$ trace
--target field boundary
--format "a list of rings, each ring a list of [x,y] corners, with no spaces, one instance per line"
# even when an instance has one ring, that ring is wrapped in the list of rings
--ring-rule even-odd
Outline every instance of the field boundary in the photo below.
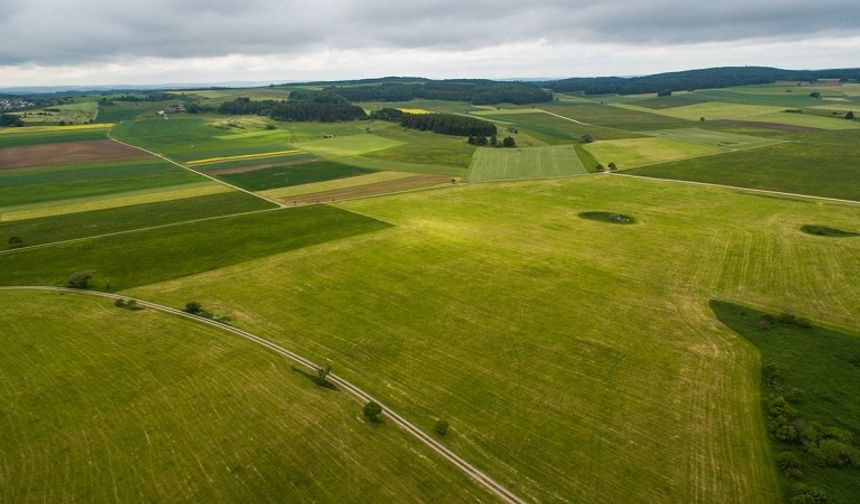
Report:
[[[279,202],[267,197],[246,189],[240,187],[215,177],[182,164],[162,155],[139,146],[124,142],[117,139],[112,136],[109,130],[107,133],[109,139],[120,144],[139,150],[168,162],[183,169],[204,177],[223,185],[225,185],[234,189],[264,200],[276,205],[282,209],[286,206]]]
[[[512,504],[525,504],[523,500],[433,438],[366,392],[332,372],[327,378],[333,383],[342,387],[359,400],[364,402],[373,401],[382,406],[382,415],[388,418],[399,427],[434,451],[503,501]],[[174,308],[156,303],[117,294],[52,286],[0,286],[1,291],[32,291],[55,292],[59,294],[81,294],[113,299],[135,300],[138,305],[219,328],[242,337],[283,356],[312,371],[317,371],[320,367],[312,361],[300,355],[252,333]]]

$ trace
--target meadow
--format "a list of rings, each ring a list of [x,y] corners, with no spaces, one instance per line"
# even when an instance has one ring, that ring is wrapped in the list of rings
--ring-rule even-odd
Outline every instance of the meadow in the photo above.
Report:
[[[133,294],[174,305],[196,298],[220,313],[235,315],[238,324],[312,357],[333,362],[341,374],[374,393],[384,394],[396,409],[429,430],[437,418],[446,418],[457,433],[445,442],[527,499],[688,502],[702,496],[715,501],[773,502],[781,491],[770,455],[760,406],[757,353],[715,320],[707,303],[711,298],[743,298],[760,306],[791,307],[800,316],[857,331],[860,290],[850,279],[860,273],[859,241],[827,242],[798,230],[811,220],[850,230],[860,226],[858,207],[763,197],[728,190],[602,175],[549,181],[462,186],[342,203],[343,207],[396,225],[377,233],[268,257],[182,279],[132,289]],[[612,211],[635,217],[636,224],[622,226],[579,218],[583,211]]]
[[[0,129],[0,148],[7,147],[17,147],[29,145],[71,142],[105,139],[108,131],[113,126],[109,124],[94,124],[92,125],[64,126],[41,126]]]
[[[551,147],[536,147],[520,149],[482,148],[477,150],[467,177],[469,181],[481,181],[511,179],[548,178],[574,175],[588,173],[579,159],[573,147],[568,145]]]
[[[231,334],[209,326],[150,310],[131,311],[115,308],[111,301],[72,294],[0,292],[0,325],[4,326],[0,373],[2,381],[0,419],[0,502],[138,501],[147,502],[180,500],[216,502],[389,500],[473,502],[490,498],[469,479],[390,424],[368,424],[359,419],[361,405],[339,390],[320,387],[282,357]]]
[[[339,163],[326,161],[319,161],[295,165],[277,166],[261,170],[257,170],[240,173],[223,174],[219,177],[238,186],[255,191],[317,182],[357,176],[371,173],[371,170]]]
[[[632,167],[659,163],[675,159],[719,154],[723,150],[707,144],[682,142],[660,136],[653,138],[639,138],[599,141],[582,146],[598,161],[605,166],[613,162],[619,170]]]

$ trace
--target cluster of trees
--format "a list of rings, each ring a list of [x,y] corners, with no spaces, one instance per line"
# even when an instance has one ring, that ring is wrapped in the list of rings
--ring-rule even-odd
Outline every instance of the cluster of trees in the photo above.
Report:
[[[252,100],[246,97],[240,97],[230,101],[222,103],[217,109],[217,113],[232,115],[269,115],[277,103],[273,100]],[[196,110],[199,111],[199,105]]]
[[[215,314],[209,311],[204,309],[200,303],[195,301],[187,302],[183,310],[185,312],[194,315],[210,319],[220,323],[226,324],[228,325],[232,323],[232,319],[228,316]]]
[[[483,146],[491,145],[497,147],[504,147],[508,148],[517,146],[514,138],[509,136],[505,137],[500,143],[496,135],[488,137],[482,136],[468,136],[468,143],[472,145]]]
[[[19,127],[24,125],[23,121],[17,115],[7,114],[2,114],[0,117],[0,127]]]
[[[450,114],[440,113],[418,114],[405,113],[397,109],[384,108],[371,113],[371,118],[376,119],[397,122],[403,126],[409,128],[456,136],[477,137],[495,137],[498,131],[494,124],[475,118]]]
[[[252,100],[243,96],[221,104],[218,108],[218,112],[223,114],[240,115],[252,114],[269,116],[276,120],[289,121],[311,121],[330,122],[347,121],[364,119],[368,116],[363,109],[350,103],[342,97],[332,93],[308,91],[297,91],[290,95],[290,101],[260,100]]]
[[[729,87],[743,85],[768,84],[781,80],[806,81],[829,78],[845,80],[860,80],[860,69],[843,69],[808,71],[785,70],[767,67],[720,67],[716,68],[664,73],[630,78],[613,77],[575,78],[545,82],[543,86],[558,92],[581,92],[587,94],[632,94]]]
[[[441,81],[426,81],[418,83],[384,82],[379,84],[347,87],[335,86],[328,89],[351,101],[408,101],[416,98],[455,101],[466,101],[479,105],[504,103],[525,104],[552,101],[552,94],[531,83],[513,82],[499,82],[484,80],[445,80]]]

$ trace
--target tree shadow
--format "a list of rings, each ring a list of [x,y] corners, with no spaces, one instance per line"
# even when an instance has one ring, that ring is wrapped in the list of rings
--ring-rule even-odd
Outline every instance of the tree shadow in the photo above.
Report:
[[[294,372],[299,374],[305,378],[313,382],[317,386],[331,390],[339,391],[338,387],[329,381],[328,380],[322,381],[316,374],[292,365],[291,364],[290,369]]]

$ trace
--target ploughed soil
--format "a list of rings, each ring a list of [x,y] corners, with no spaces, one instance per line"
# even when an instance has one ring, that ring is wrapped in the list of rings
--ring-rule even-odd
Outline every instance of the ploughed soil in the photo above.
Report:
[[[794,132],[809,132],[818,131],[821,129],[817,128],[768,122],[725,119],[724,119],[710,121],[714,123],[735,126],[743,126]]]
[[[376,195],[430,187],[443,184],[450,183],[452,177],[437,175],[417,175],[417,176],[339,189],[303,195],[290,196],[282,199],[285,203],[300,204],[317,203],[353,199]]]
[[[121,159],[151,157],[146,152],[106,139],[98,140],[0,148],[0,170],[7,169],[66,163],[73,163]]]
[[[309,158],[307,159],[303,159],[285,162],[252,165],[240,167],[226,168],[207,171],[207,173],[211,175],[228,174],[243,173],[277,167],[299,165],[318,162],[319,158]]]

